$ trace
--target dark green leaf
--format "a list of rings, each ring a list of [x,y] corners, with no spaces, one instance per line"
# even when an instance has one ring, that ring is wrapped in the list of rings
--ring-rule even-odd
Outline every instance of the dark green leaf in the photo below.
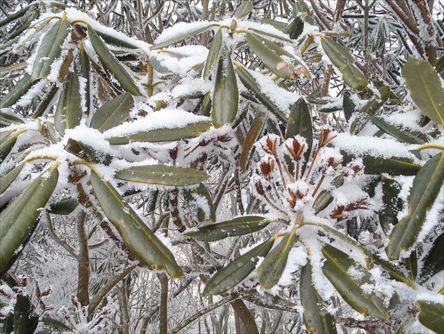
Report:
[[[248,276],[254,269],[258,261],[259,257],[265,257],[270,250],[274,242],[274,239],[269,239],[237,258],[226,266],[218,271],[208,282],[203,293],[205,295],[215,295],[224,293],[238,284]]]
[[[52,167],[48,175],[42,175],[33,180],[22,192],[0,215],[0,277],[7,270],[10,265],[16,251],[28,238],[34,229],[38,220],[40,213],[40,209],[45,206],[51,196],[54,189],[57,183],[58,177],[58,173],[57,168]]]
[[[406,84],[412,98],[415,103],[424,114],[434,121],[444,126],[444,90],[442,86],[441,81],[438,75],[434,70],[431,64],[427,61],[423,60],[409,59],[402,69],[402,73],[405,79]]]
[[[226,237],[239,236],[260,230],[266,227],[271,221],[261,216],[243,216],[241,217],[237,217],[233,219],[213,224],[205,224],[186,232],[185,235],[189,236],[202,241],[212,242],[226,238]]]
[[[312,274],[312,265],[309,263],[302,268],[300,282],[300,295],[301,303],[304,309],[303,313],[304,323],[309,333],[318,333],[333,334],[337,333],[335,322],[333,316],[326,311],[326,306],[313,285]]]
[[[238,90],[236,77],[229,52],[227,47],[225,45],[220,54],[215,80],[215,86],[213,94],[212,104],[213,108],[212,113],[212,119],[214,127],[219,127],[223,125],[232,123],[237,114],[239,94]]]
[[[106,216],[119,233],[129,250],[148,266],[154,269],[165,269],[171,278],[179,278],[183,276],[182,270],[177,264],[172,253],[157,237],[122,198],[115,188],[109,182],[105,181],[93,170],[91,173],[91,184],[94,192]]]
[[[419,313],[418,318],[421,323],[428,328],[438,333],[442,333],[444,326],[444,304],[440,304],[429,301],[419,300],[416,302],[419,308]]]
[[[374,294],[368,294],[363,291],[361,287],[364,284],[375,284],[370,274],[366,269],[355,262],[343,252],[334,247],[329,245],[325,245],[322,250],[326,260],[323,267],[323,271],[325,275],[346,302],[354,309],[362,314],[374,316],[380,319],[388,319],[388,315],[384,305],[384,301]],[[348,272],[353,265],[363,276],[358,280],[351,277]]]
[[[1,177],[0,178],[0,194],[2,194],[16,178],[19,174],[21,171],[23,167],[23,163],[20,163],[3,176]]]
[[[382,195],[383,207],[379,214],[379,219],[381,226],[383,230],[386,234],[390,231],[392,227],[398,223],[397,215],[401,211],[403,207],[403,203],[399,196],[400,191],[401,187],[399,183],[393,179],[385,177],[383,177],[381,182],[382,186],[383,197]]]
[[[0,126],[8,126],[14,124],[22,124],[23,122],[21,119],[13,115],[7,113],[1,112],[0,113]]]
[[[70,72],[67,77],[65,83],[64,81],[63,90],[60,96],[54,116],[54,120],[56,129],[62,136],[66,129],[71,129],[79,125],[82,117],[82,109],[81,100],[80,85],[78,76],[74,72]]]
[[[223,38],[221,29],[218,29],[215,34],[206,60],[204,69],[202,74],[204,79],[208,79],[212,68],[219,58],[220,52],[222,46]]]
[[[409,199],[409,214],[401,220],[394,228],[390,236],[390,241],[386,249],[389,259],[398,259],[402,250],[407,250],[413,246],[420,231],[424,223],[427,213],[433,204],[439,193],[444,180],[444,152],[436,155],[423,166],[415,177]]]
[[[34,314],[34,308],[31,302],[30,297],[18,294],[17,296],[16,303],[14,307],[14,334],[26,334],[33,333],[37,327],[39,321],[39,317]]]
[[[101,151],[97,148],[90,145],[85,144],[80,141],[69,138],[64,148],[67,151],[75,155],[80,158],[94,163],[103,164],[107,167],[111,162],[113,157],[109,154]]]
[[[6,108],[11,106],[17,102],[29,89],[33,84],[34,82],[28,74],[25,74],[23,78],[19,81],[18,81],[16,85],[12,87],[8,94],[1,99],[0,104],[0,108]]]
[[[134,106],[134,102],[132,97],[130,93],[125,92],[111,100],[102,105],[99,109],[96,110],[91,120],[90,125],[91,127],[103,132],[111,128],[121,124],[122,122],[128,118],[130,113]]]
[[[185,32],[182,34],[174,34],[171,38],[167,38],[163,41],[159,43],[155,44],[151,47],[151,50],[157,50],[178,42],[206,31],[210,29],[213,25],[213,23],[209,22],[205,25],[196,27],[192,29],[184,28]],[[186,27],[187,23],[180,23]],[[161,37],[163,36],[158,36]]]
[[[78,203],[77,199],[73,198],[65,198],[57,202],[50,204],[48,211],[53,214],[60,215],[68,215],[73,212],[76,207],[77,207],[79,203]]]
[[[414,131],[404,130],[391,124],[386,122],[382,117],[372,116],[371,119],[372,123],[376,125],[379,129],[403,142],[411,144],[423,144],[427,142],[427,138],[422,133]]]
[[[48,108],[58,90],[58,86],[56,84],[52,84],[50,89],[48,93],[44,96],[32,115],[32,118],[37,118],[43,115]]]
[[[239,19],[250,14],[254,7],[252,1],[241,1],[239,6],[236,9],[233,16]]]
[[[425,282],[429,278],[443,270],[444,270],[444,232],[433,242],[433,245],[426,255],[422,261],[423,264],[421,272],[421,277],[420,281]]]
[[[351,118],[352,114],[355,112],[356,108],[356,106],[354,102],[351,97],[351,95],[349,91],[345,91],[344,95],[343,96],[343,109],[345,117],[347,121]]]
[[[288,33],[291,39],[296,39],[302,34],[304,27],[304,21],[299,17],[295,17],[288,25],[285,29],[284,32]]]
[[[155,185],[181,187],[195,185],[207,180],[208,176],[205,172],[192,168],[188,168],[163,165],[145,165],[141,166],[136,166],[120,170],[115,174],[115,178],[131,182],[151,184]]]
[[[85,50],[84,47],[83,43],[80,43],[79,57],[80,65],[80,74],[85,80],[85,97],[86,113],[88,114],[90,113],[91,103],[91,94],[90,89],[91,91],[90,66],[90,61],[88,55]]]
[[[124,90],[130,93],[135,96],[141,95],[140,91],[138,87],[133,79],[132,75],[127,71],[121,63],[110,51],[102,39],[95,31],[90,25],[88,31],[89,38],[102,64],[106,70],[113,74],[115,78],[119,83]]]
[[[0,138],[0,162],[4,160],[7,156],[14,146],[17,139],[17,133],[11,132],[2,133],[2,134]]]

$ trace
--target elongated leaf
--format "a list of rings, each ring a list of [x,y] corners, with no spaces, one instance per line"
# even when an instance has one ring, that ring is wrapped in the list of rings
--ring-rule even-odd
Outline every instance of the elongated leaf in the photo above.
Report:
[[[256,81],[252,75],[244,68],[240,65],[236,64],[236,68],[239,78],[245,87],[253,92],[256,98],[265,105],[265,107],[271,111],[281,122],[285,123],[287,122],[287,118],[283,113],[266,95],[262,93]]]
[[[157,50],[178,42],[206,31],[210,29],[213,25],[213,23],[209,22],[208,23],[208,24],[201,26],[194,27],[192,28],[184,27],[184,33],[180,34],[175,34],[169,38],[168,38],[161,42],[156,44],[151,47],[151,50]],[[158,36],[162,38],[162,35]],[[183,24],[186,25],[188,24]]]
[[[212,112],[212,120],[215,127],[219,127],[225,124],[229,124],[235,119],[237,112],[239,95],[236,78],[230,55],[226,46],[222,50],[219,58],[217,71],[215,79],[215,85],[212,102],[213,109]]]
[[[51,213],[58,215],[68,215],[73,212],[76,207],[77,207],[79,203],[78,203],[77,199],[73,198],[64,198],[57,202],[50,205],[48,211]]]
[[[36,225],[40,213],[40,209],[45,206],[51,196],[54,189],[57,183],[58,177],[58,172],[56,168],[52,168],[49,172],[49,175],[42,175],[33,180],[13,202],[9,204],[7,208],[0,214],[0,277],[8,269],[16,251],[29,237]]]
[[[442,333],[444,326],[444,304],[440,304],[429,301],[419,300],[415,303],[419,306],[419,313],[418,318],[421,323],[428,328],[438,333]]]
[[[411,96],[416,105],[420,108],[422,112],[435,122],[444,126],[444,90],[441,84],[441,80],[429,62],[422,60],[409,59],[402,69],[402,73],[404,77]]]
[[[241,1],[240,5],[237,7],[234,13],[234,16],[239,19],[250,14],[254,7],[252,1]]]
[[[224,293],[238,284],[248,276],[255,268],[258,261],[259,257],[265,257],[270,250],[274,242],[274,239],[269,239],[237,258],[226,266],[218,271],[208,282],[203,292],[204,296],[220,294]]]
[[[88,31],[89,38],[102,64],[106,70],[113,74],[115,78],[119,83],[124,90],[130,93],[135,96],[141,95],[138,87],[132,77],[119,61],[110,51],[102,39],[95,31],[90,25]]]
[[[108,166],[111,162],[113,158],[111,154],[101,151],[99,147],[95,147],[84,143],[80,141],[69,138],[64,148],[67,151],[73,154],[82,159],[95,163],[102,164]]]
[[[421,277],[420,281],[425,282],[429,278],[443,270],[444,270],[444,251],[443,253],[444,245],[444,232],[433,242],[432,248],[428,252],[422,261],[423,263],[421,273]]]
[[[258,112],[246,136],[243,144],[242,151],[240,158],[240,166],[243,171],[247,170],[249,160],[253,146],[263,129],[266,119],[266,114],[262,112]]]
[[[134,102],[132,96],[126,92],[105,103],[100,108],[96,110],[91,120],[90,126],[103,132],[111,128],[121,124],[122,122],[128,118],[131,111],[134,106]]]
[[[304,22],[300,17],[296,17],[285,27],[284,32],[288,34],[292,40],[294,40],[298,38],[302,33],[304,28]]]
[[[294,228],[291,232],[284,237],[280,241],[268,254],[257,270],[257,273],[260,284],[263,289],[270,289],[276,285],[279,281],[286,266],[289,253],[297,239],[297,237]]]
[[[23,123],[23,120],[13,115],[7,113],[1,112],[0,113],[0,127],[4,126],[8,126],[14,124],[19,124]]]
[[[323,271],[325,275],[346,302],[357,311],[362,314],[374,316],[380,319],[388,319],[388,315],[382,300],[374,294],[366,294],[361,287],[364,284],[374,284],[370,274],[367,270],[355,262],[344,253],[333,246],[325,245],[322,250],[326,260],[323,267]],[[348,272],[352,266],[361,273],[362,277],[358,280],[351,277]]]
[[[106,216],[119,233],[129,250],[148,266],[154,269],[165,269],[172,278],[179,278],[183,276],[182,270],[177,264],[172,253],[156,236],[139,217],[129,205],[125,202],[117,191],[110,183],[105,181],[93,171],[91,173],[91,184],[94,192]]]
[[[212,68],[219,58],[220,52],[222,46],[223,38],[221,29],[218,29],[215,34],[209,51],[203,72],[203,77],[204,79],[208,79]]]
[[[31,77],[27,74],[25,74],[23,78],[19,81],[17,83],[9,92],[9,93],[0,100],[0,108],[6,108],[11,106],[17,102],[29,89],[33,84],[33,81]]]
[[[189,236],[202,241],[212,242],[233,236],[239,236],[260,230],[266,227],[271,222],[262,216],[243,216],[241,217],[237,217],[233,219],[218,223],[202,225],[192,230],[185,233],[185,235]]]
[[[68,34],[68,30],[70,23],[64,15],[60,20],[51,27],[43,38],[38,50],[34,63],[31,76],[34,80],[46,77],[50,73],[51,66],[55,59],[59,57],[61,53],[61,47],[66,38]]]
[[[390,241],[386,249],[389,259],[398,259],[400,255],[401,251],[409,249],[416,241],[416,239],[423,225],[427,213],[433,204],[439,193],[444,181],[444,152],[436,155],[424,165],[415,177],[409,199],[409,214],[401,220],[394,228],[390,236]]]
[[[301,98],[292,106],[286,128],[285,138],[290,138],[294,136],[299,135],[305,138],[307,143],[307,149],[304,155],[305,161],[308,161],[312,147],[313,143],[313,135],[312,120],[310,112],[308,108],[307,104],[303,98]]]
[[[351,118],[352,114],[356,111],[356,106],[353,100],[352,100],[350,92],[348,90],[344,92],[343,99],[343,109],[345,117],[347,121]]]
[[[208,176],[205,172],[192,168],[188,168],[163,165],[145,165],[143,166],[136,166],[120,170],[114,175],[118,179],[125,180],[131,182],[142,183],[165,186],[171,186],[180,187],[194,185],[198,184],[207,180]]]
[[[332,202],[334,198],[332,194],[332,190],[323,189],[316,198],[312,206],[314,210],[315,208],[316,213],[318,213],[324,209]],[[334,178],[331,183],[334,187],[338,188],[344,184],[344,176],[340,175]]]
[[[427,142],[427,138],[422,133],[414,131],[404,130],[391,124],[386,122],[383,118],[374,116],[372,116],[371,119],[372,123],[376,125],[380,129],[386,133],[400,140],[400,141],[412,144],[423,144]]]
[[[312,265],[309,263],[302,268],[300,282],[300,293],[301,303],[304,309],[303,315],[305,326],[310,333],[318,333],[333,334],[337,333],[335,322],[333,316],[326,311],[326,306],[313,285],[312,274]]]
[[[367,87],[368,81],[365,75],[354,65],[355,61],[354,57],[350,54],[346,48],[340,44],[328,38],[322,37],[321,40],[322,47],[325,52],[334,65],[340,70],[343,76],[344,82],[351,87],[358,90],[362,90]]]
[[[71,129],[79,125],[82,117],[82,109],[81,102],[80,85],[78,76],[74,72],[70,72],[67,77],[65,82],[63,86],[63,91],[59,99],[55,113],[54,118],[56,130],[63,136],[65,129]]]
[[[36,109],[35,110],[32,115],[32,118],[37,118],[43,115],[50,105],[54,97],[58,90],[58,86],[56,84],[52,84],[52,85],[49,91],[43,98]]]
[[[23,163],[20,163],[3,176],[1,177],[0,178],[0,194],[2,194],[17,177],[21,171],[23,167]]]
[[[129,135],[120,137],[115,137],[107,138],[108,142],[113,145],[120,145],[127,144],[133,142],[165,142],[176,141],[196,137],[207,130],[211,127],[211,122],[203,121],[190,124],[180,128],[174,128],[170,129],[166,128],[162,128],[151,130],[145,132],[141,132]]]
[[[0,27],[1,27],[11,22],[24,16],[31,7],[32,6],[28,5],[19,10],[6,16],[5,18],[0,21]]]
[[[397,214],[402,210],[403,206],[402,200],[398,197],[401,190],[401,187],[399,183],[393,179],[383,177],[381,182],[382,184],[382,190],[383,194],[382,199],[384,205],[382,209],[379,214],[379,220],[382,228],[385,233],[388,233],[392,227],[398,223]]]
[[[135,45],[128,41],[128,39],[121,38],[116,34],[108,34],[102,31],[96,31],[97,33],[106,43],[125,48],[132,49],[136,49]]]
[[[81,41],[80,46],[79,54],[80,66],[80,72],[81,76],[85,79],[85,99],[86,113],[88,114],[90,113],[91,105],[91,80],[90,75],[91,77],[90,71],[91,73],[90,66],[90,61],[88,56],[84,48],[84,45]]]
[[[20,70],[26,67],[28,63],[24,62],[19,62],[21,63],[16,63],[8,65],[2,66],[0,66],[0,79],[4,77],[14,70]]]
[[[30,297],[25,295],[17,295],[16,303],[14,307],[14,334],[24,334],[33,333],[37,327],[39,321],[39,317],[34,313],[34,307],[31,302]]]
[[[4,135],[2,134],[0,142],[0,162],[4,160],[14,146],[17,139],[17,134],[12,132],[8,132]]]

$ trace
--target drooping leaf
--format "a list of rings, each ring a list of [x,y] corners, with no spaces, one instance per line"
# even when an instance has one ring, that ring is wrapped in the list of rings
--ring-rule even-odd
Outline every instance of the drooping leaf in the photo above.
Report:
[[[389,259],[398,259],[403,250],[408,250],[416,241],[416,239],[424,223],[427,213],[433,204],[439,193],[444,181],[444,152],[436,155],[423,166],[415,177],[408,201],[409,207],[409,212],[407,216],[402,219],[394,228],[390,236],[390,241],[386,249]]]
[[[80,85],[78,76],[74,72],[70,72],[67,77],[65,83],[64,81],[63,90],[60,96],[54,116],[55,126],[57,131],[63,136],[65,129],[71,129],[79,125],[82,117],[81,95],[80,90]]]
[[[161,42],[153,45],[152,47],[151,45],[151,50],[157,50],[178,42],[206,31],[210,29],[214,24],[210,22],[207,22],[207,24],[202,26],[192,27],[194,28],[184,27],[184,32],[181,34],[175,34]],[[162,35],[158,36],[162,38]],[[183,24],[186,25],[188,24]]]
[[[437,123],[444,126],[444,89],[442,86],[440,78],[428,61],[422,60],[411,59],[407,61],[402,70],[402,73],[411,96],[414,102],[424,114]]]
[[[256,98],[268,109],[282,122],[285,123],[287,122],[287,118],[281,110],[264,94],[262,92],[253,76],[242,66],[236,64],[236,68],[239,78],[245,87],[253,92]]]
[[[14,124],[22,124],[23,122],[23,120],[13,115],[6,113],[0,111],[0,127],[7,126]]]
[[[108,101],[95,111],[91,120],[90,125],[91,127],[103,132],[111,128],[121,124],[122,122],[128,118],[131,111],[134,106],[134,102],[132,96],[127,92],[122,94],[109,101]]]
[[[235,118],[237,114],[239,94],[238,90],[236,77],[229,52],[227,47],[225,45],[220,54],[215,80],[215,86],[213,94],[212,104],[213,108],[212,113],[212,119],[214,127],[219,127],[225,124],[230,124]]]
[[[179,278],[183,276],[182,270],[177,264],[172,253],[157,237],[147,226],[124,200],[114,187],[108,182],[104,180],[93,170],[91,173],[91,184],[94,192],[106,216],[119,233],[129,250],[148,266],[154,269],[165,269],[169,276],[173,278]]]
[[[175,141],[197,137],[203,132],[207,131],[211,126],[211,122],[205,121],[200,122],[192,123],[180,128],[162,128],[141,132],[119,137],[113,137],[107,138],[108,142],[113,145],[122,145],[127,144],[133,142],[166,142]]]
[[[237,7],[234,13],[234,18],[235,16],[238,20],[239,19],[246,16],[250,14],[254,7],[252,1],[241,1],[240,5]]]
[[[85,101],[86,113],[88,114],[90,113],[91,105],[91,94],[90,90],[91,90],[90,65],[90,61],[88,55],[85,50],[83,42],[81,42],[80,45],[79,53],[80,69],[80,74],[85,80],[85,96],[84,94]]]
[[[444,270],[444,254],[443,250],[444,244],[444,232],[433,242],[433,245],[426,255],[422,260],[423,265],[422,266],[420,278],[420,282],[425,282],[429,278],[443,270]]]
[[[223,38],[221,29],[218,29],[215,34],[210,48],[202,75],[204,79],[208,79],[212,68],[219,58],[220,52],[222,46]]]
[[[61,199],[60,201],[50,204],[49,209],[48,207],[48,212],[58,215],[68,215],[73,212],[76,207],[77,207],[79,203],[78,203],[77,199],[68,197],[68,198]]]
[[[203,293],[204,296],[209,295],[215,295],[224,293],[238,284],[248,276],[254,269],[258,261],[259,257],[265,257],[270,250],[274,242],[273,238],[268,240],[260,244],[234,260],[226,266],[218,271],[209,281],[206,286]]]
[[[388,319],[388,314],[384,306],[384,301],[374,294],[368,294],[363,291],[361,287],[364,284],[375,284],[370,274],[366,269],[355,262],[343,252],[330,245],[325,245],[322,250],[326,260],[323,267],[323,272],[344,300],[354,309],[360,313],[366,315],[370,315],[380,319]],[[348,273],[349,270],[353,265],[362,277],[359,279],[352,278]]]
[[[2,194],[17,177],[21,171],[23,167],[23,163],[19,163],[19,164],[9,171],[4,175],[0,177],[0,194]]]
[[[337,333],[335,322],[333,316],[326,311],[326,306],[325,304],[316,290],[313,285],[312,274],[312,267],[310,263],[308,263],[302,268],[300,282],[300,295],[301,303],[304,309],[303,314],[304,322],[306,327],[309,332],[316,333],[334,334]]]
[[[46,77],[50,73],[51,66],[55,59],[59,57],[61,53],[61,49],[62,45],[66,38],[68,34],[68,30],[70,23],[65,15],[61,19],[50,28],[43,38],[38,50],[35,58],[31,76],[34,80]]]
[[[263,129],[266,119],[266,114],[262,112],[257,112],[256,116],[245,138],[242,148],[242,152],[239,160],[240,166],[243,171],[246,171],[253,146]]]
[[[427,138],[422,133],[415,131],[404,130],[389,123],[385,121],[382,117],[372,116],[371,119],[372,123],[378,127],[379,129],[392,136],[403,142],[411,144],[423,144],[427,142]]]
[[[420,300],[416,302],[419,308],[419,313],[418,318],[421,323],[428,328],[438,333],[442,333],[444,326],[444,304],[435,303],[430,301]]]
[[[9,132],[3,133],[1,134],[0,139],[0,162],[4,160],[14,146],[17,139],[17,133],[8,131]]]
[[[206,186],[202,182],[197,188],[193,189],[183,189],[184,197],[188,206],[191,206],[191,209],[195,211],[195,217],[198,222],[202,222],[208,220],[215,221],[216,217],[215,210],[211,196]]]
[[[312,206],[316,213],[318,213],[323,210],[332,202],[334,198],[332,194],[332,190],[323,189],[317,196]],[[344,183],[344,176],[340,175],[334,178],[331,182],[332,185],[337,188],[343,185]]]
[[[352,114],[355,112],[356,108],[356,106],[353,100],[352,100],[350,92],[348,90],[344,92],[343,99],[343,109],[345,117],[347,121],[351,118]]]
[[[226,238],[226,237],[239,236],[260,230],[266,227],[271,221],[262,216],[246,215],[248,216],[237,217],[233,219],[213,224],[205,224],[186,232],[185,235],[189,236],[202,241],[212,242]]]
[[[402,210],[403,206],[402,200],[398,197],[401,190],[401,187],[399,183],[393,179],[385,177],[383,177],[381,181],[382,185],[382,190],[383,194],[382,199],[383,203],[383,207],[379,214],[379,220],[383,231],[387,234],[393,226],[398,223],[397,214]]]
[[[17,102],[29,89],[33,84],[34,82],[31,77],[27,74],[25,74],[23,78],[17,82],[15,86],[13,86],[7,95],[3,97],[0,101],[0,108],[6,108],[11,106]]]
[[[57,168],[52,167],[49,172],[49,175],[42,175],[33,180],[14,201],[10,203],[6,209],[0,213],[0,277],[7,270],[12,263],[16,250],[26,241],[35,228],[40,213],[40,209],[45,206],[51,196],[54,189],[57,183],[58,177],[58,173]]]
[[[88,33],[90,41],[100,60],[105,69],[111,73],[119,83],[124,90],[130,93],[135,96],[140,96],[141,94],[139,89],[132,77],[120,62],[110,51],[102,39],[91,26],[88,26]]]
[[[37,107],[33,113],[31,117],[35,119],[43,115],[50,105],[53,99],[59,88],[56,84],[52,84],[51,87],[48,92],[42,99]]]
[[[279,241],[280,242],[270,251],[261,264],[258,268],[257,273],[260,284],[263,289],[270,289],[276,285],[279,281],[286,266],[289,253],[291,250],[297,239],[296,232],[295,234],[296,229],[294,229]]]
[[[131,182],[151,184],[155,185],[181,187],[199,184],[207,180],[208,176],[205,172],[192,168],[179,167],[163,165],[144,165],[140,166],[130,167],[118,171],[115,175],[115,178]]]
[[[361,90],[365,89],[367,87],[368,81],[366,77],[356,66],[354,57],[350,54],[346,48],[337,42],[325,37],[321,37],[321,41],[322,47],[325,52],[331,61],[341,72],[345,83],[354,89]]]

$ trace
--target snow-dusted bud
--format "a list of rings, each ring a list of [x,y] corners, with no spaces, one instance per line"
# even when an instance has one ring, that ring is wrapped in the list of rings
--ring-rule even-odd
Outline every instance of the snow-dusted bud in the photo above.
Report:
[[[289,202],[291,208],[297,210],[301,209],[305,203],[306,203],[311,199],[311,195],[309,195],[310,188],[308,184],[302,180],[298,180],[298,181],[288,185],[287,189],[289,194],[288,202]]]
[[[335,135],[334,135],[330,129],[323,129],[320,131],[319,140],[319,146],[322,147],[326,145],[337,136]]]
[[[353,177],[361,176],[363,174],[364,170],[364,166],[362,160],[363,159],[356,159],[347,164],[347,167],[343,174],[345,175],[343,176],[347,176],[351,175]]]
[[[259,162],[259,166],[262,174],[263,176],[268,177],[273,173],[274,169],[274,159],[273,159],[269,157],[265,157]]]
[[[337,169],[341,164],[343,159],[343,157],[338,148],[324,147],[321,153],[321,165],[325,167],[327,171],[333,171]]]
[[[290,138],[285,141],[285,146],[290,156],[295,160],[299,160],[303,153],[305,153],[307,146],[305,138],[304,138],[300,136],[295,136],[292,138]]]
[[[255,184],[255,186],[256,190],[259,195],[264,195],[265,193],[263,186],[261,182],[262,181],[257,181]]]
[[[262,147],[262,148],[265,152],[274,156],[277,156],[277,150],[276,150],[278,138],[276,135],[267,135],[261,139],[260,143]]]

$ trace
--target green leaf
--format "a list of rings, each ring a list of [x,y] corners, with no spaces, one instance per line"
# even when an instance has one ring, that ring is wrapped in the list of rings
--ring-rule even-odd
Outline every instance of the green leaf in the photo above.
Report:
[[[34,314],[34,308],[31,302],[30,297],[22,295],[17,295],[16,303],[14,307],[14,334],[26,334],[33,333],[37,327],[39,321],[39,317]]]
[[[248,45],[252,50],[261,60],[265,65],[265,66],[278,76],[286,79],[290,79],[294,80],[297,74],[294,65],[290,64],[281,58],[282,54],[290,58],[296,62],[296,59],[289,54],[284,50],[277,45],[251,33],[246,33]]]
[[[192,123],[180,128],[160,128],[128,135],[120,137],[115,137],[107,138],[108,142],[112,145],[122,145],[134,142],[166,142],[175,141],[197,137],[203,132],[207,131],[211,126],[211,122],[205,121],[200,122]]]
[[[326,306],[313,285],[312,274],[312,265],[309,263],[302,268],[300,282],[300,297],[303,308],[303,316],[305,325],[309,333],[318,333],[333,334],[337,333],[335,322],[333,316],[326,311]]]
[[[399,183],[393,179],[385,177],[382,177],[381,184],[382,182],[382,197],[383,207],[379,214],[379,220],[384,233],[388,233],[392,227],[398,223],[397,215],[401,211],[403,207],[403,203],[399,196],[400,190],[401,192],[401,187]]]
[[[23,61],[24,62],[15,63],[8,65],[0,66],[0,80],[11,72],[16,70],[20,70],[27,67],[27,63]]]
[[[256,116],[245,138],[245,140],[242,146],[242,152],[239,161],[242,172],[247,170],[249,160],[253,146],[263,129],[267,116],[264,112],[257,112]]]
[[[280,120],[281,122],[285,123],[287,122],[287,118],[284,114],[266,95],[262,93],[256,81],[252,75],[243,67],[239,64],[236,64],[236,68],[239,78],[245,87],[253,92],[256,98]]]
[[[331,61],[341,72],[345,83],[354,89],[358,90],[362,90],[367,87],[368,81],[365,75],[354,65],[355,61],[354,57],[350,54],[346,48],[337,42],[332,40],[325,37],[321,37],[321,41],[322,47],[325,52]]]
[[[207,58],[204,69],[202,74],[204,79],[208,79],[212,68],[219,58],[220,52],[222,45],[223,38],[221,29],[219,28],[214,36]]]
[[[122,198],[115,188],[109,182],[105,181],[93,170],[91,173],[91,184],[94,192],[106,216],[115,227],[125,243],[129,250],[148,266],[154,269],[165,269],[171,278],[179,278],[183,276],[182,270],[177,264],[172,253],[157,237]]]
[[[27,74],[25,74],[23,78],[17,82],[15,86],[12,87],[8,94],[1,99],[0,104],[0,108],[6,108],[11,106],[17,102],[29,89],[33,84],[34,82],[31,77]]]
[[[23,121],[19,118],[13,115],[6,113],[0,111],[0,126],[8,126],[14,124],[23,124]]]
[[[4,160],[7,156],[14,146],[17,139],[17,133],[7,131],[9,132],[3,133],[1,134],[0,141],[0,162]]]
[[[190,29],[184,28],[185,32],[182,34],[174,34],[174,36],[170,38],[168,38],[164,41],[160,43],[154,45],[149,49],[153,50],[157,50],[178,42],[206,31],[210,29],[215,24],[208,22],[208,24],[206,25],[197,27]],[[184,27],[185,26],[189,24],[184,23]],[[162,35],[158,36],[161,37]]]
[[[90,41],[102,64],[105,69],[110,72],[119,83],[124,90],[130,93],[135,96],[140,96],[141,94],[138,87],[133,79],[132,75],[127,71],[121,63],[110,51],[103,40],[91,26],[88,26],[88,33]]]
[[[211,242],[220,240],[226,238],[226,237],[239,236],[254,232],[264,228],[271,222],[263,216],[257,216],[251,215],[249,216],[245,216],[237,217],[233,219],[213,224],[205,224],[184,233],[186,235],[202,241]]]
[[[205,172],[192,168],[188,168],[163,165],[145,165],[141,166],[136,166],[120,170],[115,174],[115,178],[131,182],[150,184],[164,186],[184,187],[198,184],[207,180],[208,176]]]
[[[349,257],[345,253],[330,245],[325,245],[322,250],[326,260],[323,267],[323,272],[341,296],[350,306],[361,314],[373,316],[380,319],[388,319],[388,315],[382,300],[374,294],[368,294],[363,291],[361,287],[364,284],[375,284],[370,274],[365,268],[356,263]],[[352,266],[363,275],[359,280],[351,277],[348,272]]]
[[[419,306],[419,313],[418,318],[421,323],[428,328],[438,333],[442,333],[444,326],[444,305],[442,304],[434,303],[430,301],[419,300],[415,303]]]
[[[88,114],[90,113],[91,103],[91,84],[90,71],[91,73],[90,66],[90,61],[88,55],[85,50],[83,42],[81,42],[80,45],[79,54],[80,70],[80,74],[85,80],[85,97],[86,113]]]
[[[3,20],[0,21],[0,27],[2,27],[15,20],[20,18],[24,16],[31,7],[32,6],[28,5],[19,10],[6,16]]]
[[[103,104],[99,109],[97,109],[94,113],[90,123],[91,127],[103,132],[111,128],[121,124],[122,122],[128,118],[130,113],[134,106],[134,102],[132,96],[126,92]]]
[[[334,198],[331,190],[323,189],[317,196],[312,206],[316,213],[316,214],[323,210],[332,202]],[[338,188],[344,184],[344,176],[340,175],[334,178],[331,183],[334,187]]]
[[[444,180],[444,152],[436,155],[432,158],[423,166],[415,177],[408,201],[409,207],[409,212],[407,216],[402,219],[394,228],[390,236],[390,240],[386,250],[389,259],[393,260],[399,258],[401,251],[407,250],[415,244],[418,235],[424,223],[427,213],[433,204],[439,193]]]
[[[211,196],[206,186],[202,182],[197,188],[191,189],[185,189],[183,190],[186,203],[187,206],[191,206],[191,209],[195,211],[195,215],[194,216],[198,222],[202,222],[208,220],[215,221],[216,219],[215,210]],[[202,206],[202,201],[206,202]],[[205,205],[207,209],[203,207]]]
[[[352,100],[350,92],[348,90],[344,92],[343,99],[343,109],[345,117],[347,121],[351,118],[352,114],[356,111],[356,106],[353,100]]]
[[[237,7],[234,13],[234,18],[235,16],[238,20],[239,19],[250,14],[250,12],[254,9],[253,2],[251,1],[241,1],[240,5]]]
[[[78,203],[77,199],[73,198],[64,198],[57,202],[50,204],[48,211],[49,212],[53,214],[60,215],[68,215],[73,212],[76,207],[77,207],[79,203]]]
[[[212,113],[212,120],[215,127],[219,127],[225,124],[232,123],[237,114],[239,94],[238,90],[236,77],[229,52],[226,46],[222,50],[219,58],[215,81],[215,86],[213,94],[212,104],[213,108]]]
[[[431,248],[426,255],[422,260],[423,266],[422,264],[421,277],[420,282],[424,282],[431,277],[436,274],[443,270],[444,270],[444,251],[443,253],[444,245],[444,232],[433,242],[433,244]]]
[[[304,21],[299,17],[295,17],[288,25],[284,30],[284,32],[288,34],[292,40],[294,40],[298,38],[302,33],[304,28]]]
[[[50,89],[48,93],[44,96],[32,115],[32,118],[37,118],[43,115],[48,108],[58,90],[58,86],[56,84],[52,84]]]
[[[313,135],[312,120],[310,112],[304,98],[300,98],[292,107],[288,119],[285,136],[286,139],[299,135],[305,138],[307,143],[307,149],[304,155],[306,161],[308,162],[313,143]]]
[[[427,138],[422,133],[414,131],[404,130],[391,124],[386,122],[382,117],[373,116],[369,119],[371,119],[372,123],[378,127],[379,129],[403,142],[411,144],[423,144],[427,142]]]
[[[17,177],[21,171],[23,167],[23,163],[20,163],[3,176],[1,177],[0,178],[0,194],[2,194]]]
[[[91,162],[99,164],[104,164],[106,167],[110,164],[113,158],[110,154],[101,151],[97,148],[90,145],[84,143],[80,141],[69,138],[64,148],[67,151],[75,155],[81,159]]]
[[[27,240],[34,229],[38,220],[40,213],[40,209],[45,206],[51,196],[54,189],[57,183],[58,177],[58,171],[54,166],[50,168],[49,175],[41,175],[32,181],[13,202],[9,204],[7,208],[0,213],[0,278],[10,266],[16,252],[19,247]]]
[[[55,59],[59,57],[61,53],[61,47],[65,40],[68,34],[68,30],[70,23],[65,15],[61,19],[50,28],[43,38],[36,55],[34,62],[31,76],[34,80],[46,77],[50,73],[51,66]]]
[[[273,238],[268,240],[260,244],[234,260],[226,266],[218,271],[209,281],[206,286],[203,293],[204,296],[209,295],[215,295],[224,293],[238,284],[242,281],[254,270],[259,259],[259,257],[265,257],[270,250],[274,242]]]
[[[265,289],[270,289],[276,285],[279,281],[286,266],[289,253],[297,239],[296,231],[293,227],[292,231],[285,236],[281,240],[268,254],[263,261],[259,267],[257,271],[258,279],[262,288]]]
[[[79,125],[82,117],[81,95],[80,90],[80,85],[78,76],[74,72],[70,72],[67,77],[65,82],[64,82],[62,94],[60,96],[54,116],[54,120],[56,129],[62,136],[66,129],[71,129]]]
[[[441,80],[430,63],[424,60],[409,59],[402,69],[402,73],[411,96],[414,102],[424,114],[437,123],[444,126],[444,90],[441,84]]]

